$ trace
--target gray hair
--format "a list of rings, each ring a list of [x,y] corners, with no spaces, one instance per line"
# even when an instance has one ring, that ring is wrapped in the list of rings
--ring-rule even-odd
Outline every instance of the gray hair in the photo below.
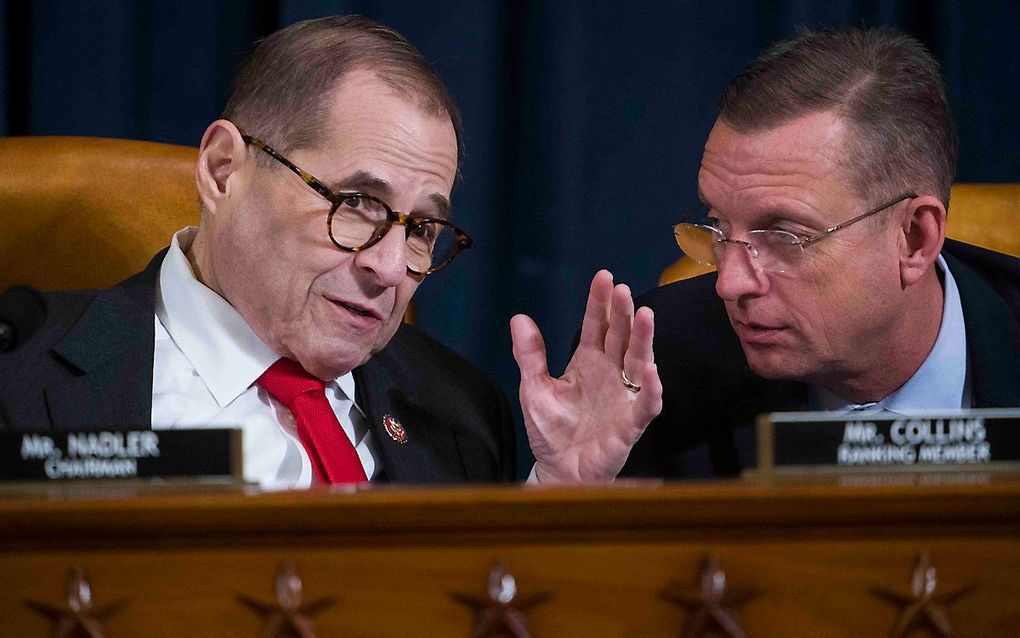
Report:
[[[330,16],[296,23],[274,33],[260,42],[235,78],[232,91],[222,115],[247,133],[258,136],[282,152],[314,146],[321,138],[330,112],[326,102],[332,91],[345,74],[355,69],[369,69],[401,95],[413,100],[426,114],[450,117],[456,135],[459,159],[463,153],[462,130],[460,113],[442,80],[421,53],[396,31],[362,16]]]

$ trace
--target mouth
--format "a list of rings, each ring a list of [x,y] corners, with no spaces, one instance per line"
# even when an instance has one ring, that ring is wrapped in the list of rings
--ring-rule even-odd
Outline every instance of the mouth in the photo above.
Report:
[[[336,299],[325,298],[336,307],[341,309],[349,313],[355,317],[369,320],[382,321],[383,317],[377,310],[364,306]]]
[[[786,331],[786,327],[779,325],[773,325],[735,320],[733,323],[734,328],[741,341],[750,345],[772,345],[777,343],[784,335]]]

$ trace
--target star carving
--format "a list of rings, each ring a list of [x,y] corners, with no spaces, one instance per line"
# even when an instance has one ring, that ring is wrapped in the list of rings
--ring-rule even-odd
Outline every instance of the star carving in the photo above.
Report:
[[[91,588],[87,571],[80,567],[72,567],[68,569],[65,584],[66,604],[58,605],[27,599],[26,605],[50,619],[53,624],[52,637],[57,638],[104,638],[106,634],[102,622],[104,618],[111,615],[127,604],[121,600],[101,606],[94,606]]]
[[[285,562],[280,565],[277,573],[275,586],[276,602],[265,602],[244,594],[237,594],[238,600],[265,619],[265,626],[260,636],[264,638],[315,638],[315,634],[312,619],[314,615],[334,605],[336,601],[331,597],[325,597],[309,603],[303,603],[303,583],[293,562]]]
[[[917,627],[923,627],[929,630],[939,638],[950,638],[954,635],[948,614],[948,607],[975,588],[973,584],[946,590],[940,593],[935,592],[938,585],[936,568],[932,564],[928,552],[921,552],[917,557],[911,576],[909,593],[880,587],[873,588],[872,593],[902,608],[890,634],[890,638],[901,638]]]
[[[680,634],[681,638],[698,638],[713,630],[720,630],[731,638],[745,638],[745,634],[731,608],[740,606],[756,596],[757,592],[751,588],[738,588],[728,587],[726,573],[720,568],[718,560],[714,555],[709,555],[704,559],[695,588],[675,582],[671,583],[661,592],[662,597],[686,609],[687,613]]]
[[[528,609],[549,599],[549,594],[544,592],[518,599],[516,581],[513,575],[507,571],[505,563],[499,560],[491,569],[488,578],[488,596],[484,598],[456,592],[450,594],[452,598],[472,609],[475,613],[475,619],[472,631],[472,638],[490,638],[500,636],[515,638],[532,638],[527,626],[526,613]]]

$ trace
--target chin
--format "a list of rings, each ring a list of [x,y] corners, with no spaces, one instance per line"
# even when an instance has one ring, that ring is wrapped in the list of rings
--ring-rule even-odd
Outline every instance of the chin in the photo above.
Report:
[[[321,359],[306,362],[302,361],[302,366],[311,374],[327,382],[335,379],[351,371],[360,364],[352,365],[330,361],[325,361]]]
[[[802,380],[807,376],[805,367],[802,363],[795,360],[786,353],[774,350],[770,352],[749,352],[745,347],[745,355],[748,365],[753,372],[760,377],[771,380]]]
[[[294,353],[295,357],[308,372],[323,380],[332,380],[352,370],[367,361],[370,356],[368,352],[353,352],[347,349],[340,349],[332,350],[323,344],[318,347],[313,346],[309,349]]]

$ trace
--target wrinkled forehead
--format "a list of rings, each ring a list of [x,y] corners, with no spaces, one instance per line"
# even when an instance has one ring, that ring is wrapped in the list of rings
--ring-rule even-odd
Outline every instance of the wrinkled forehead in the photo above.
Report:
[[[334,129],[369,120],[376,116],[375,122],[391,124],[420,131],[422,123],[430,123],[447,129],[456,150],[457,139],[450,113],[434,98],[429,98],[423,89],[414,88],[408,83],[395,82],[370,69],[356,68],[340,77],[325,95],[321,106],[328,114],[326,121],[327,128]]]
[[[742,130],[722,119],[717,120],[706,142],[704,159],[711,158],[720,161],[740,162],[767,169],[770,165],[781,165],[786,163],[835,161],[847,155],[853,139],[851,123],[834,112],[827,111],[808,114],[775,126],[752,130]]]
[[[394,89],[371,74],[352,72],[333,91],[326,105],[329,111],[320,139],[314,150],[329,180],[342,179],[355,173],[369,176],[396,189],[428,189],[448,198],[456,180],[458,152],[455,130],[448,114],[437,114],[423,108],[414,98]]]
[[[717,199],[731,198],[761,200],[776,196],[807,197],[815,191],[820,195],[840,191],[842,195],[857,195],[851,179],[848,126],[844,119],[833,113],[822,112],[800,117],[778,126],[757,131],[742,131],[723,120],[717,120],[706,143],[699,173],[699,193],[708,204]]]

